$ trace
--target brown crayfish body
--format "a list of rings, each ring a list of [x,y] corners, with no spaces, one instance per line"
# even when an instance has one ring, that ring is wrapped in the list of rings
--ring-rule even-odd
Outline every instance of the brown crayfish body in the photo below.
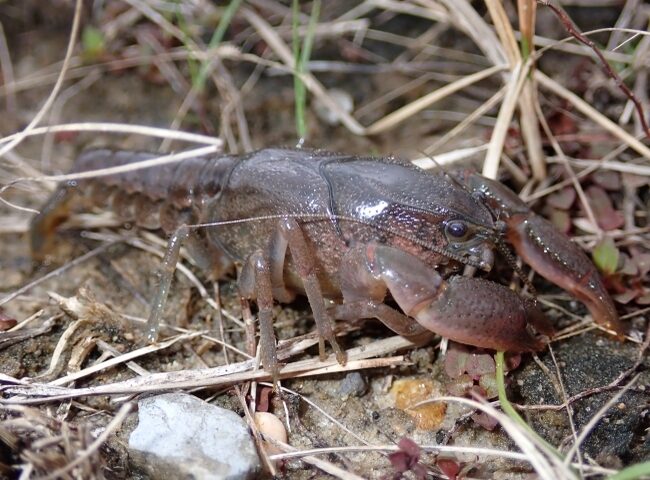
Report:
[[[533,212],[516,195],[501,184],[467,172],[456,174],[430,174],[397,159],[361,157],[306,150],[266,149],[246,155],[201,158],[62,185],[32,223],[31,240],[34,257],[41,260],[51,249],[55,228],[67,218],[75,206],[108,206],[125,220],[172,234],[165,268],[161,268],[161,288],[153,304],[150,325],[154,332],[160,318],[181,241],[185,243],[200,265],[217,278],[230,262],[237,264],[241,296],[258,302],[263,365],[270,371],[277,371],[271,309],[274,301],[290,302],[297,293],[307,295],[321,340],[321,356],[326,339],[332,344],[340,361],[345,360],[333,334],[333,319],[377,318],[400,335],[416,335],[428,330],[462,343],[499,350],[528,351],[541,349],[545,343],[531,332],[531,326],[543,334],[552,333],[545,318],[531,299],[524,299],[506,287],[490,281],[455,274],[465,264],[487,272],[493,267],[495,246],[505,239],[533,269],[584,302],[597,323],[619,334],[623,331],[613,304],[592,262],[574,243]],[[121,165],[152,158],[154,154],[97,150],[80,155],[73,172]],[[400,310],[384,303],[390,295]],[[217,223],[209,227],[194,228],[192,224]]]

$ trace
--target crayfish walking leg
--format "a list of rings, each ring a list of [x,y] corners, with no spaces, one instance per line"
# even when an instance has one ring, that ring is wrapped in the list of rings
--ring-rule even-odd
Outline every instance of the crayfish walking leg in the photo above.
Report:
[[[163,310],[166,303],[175,269],[180,257],[180,248],[189,235],[189,230],[186,225],[182,225],[173,233],[168,242],[168,246],[163,260],[156,272],[157,285],[155,294],[152,302],[150,315],[147,324],[147,336],[150,341],[157,341]]]
[[[274,381],[278,372],[275,337],[272,324],[272,310],[274,296],[280,301],[289,301],[292,295],[284,284],[283,273],[287,248],[291,253],[298,275],[303,283],[303,287],[313,313],[319,336],[319,353],[321,360],[325,360],[325,339],[331,344],[339,363],[345,364],[345,354],[336,341],[333,326],[333,320],[325,306],[325,301],[316,272],[316,266],[301,229],[297,222],[291,218],[284,218],[279,223],[277,232],[269,244],[267,253],[259,250],[249,256],[245,263],[239,278],[240,292],[245,298],[256,299],[259,311],[262,357],[263,366],[274,375]]]

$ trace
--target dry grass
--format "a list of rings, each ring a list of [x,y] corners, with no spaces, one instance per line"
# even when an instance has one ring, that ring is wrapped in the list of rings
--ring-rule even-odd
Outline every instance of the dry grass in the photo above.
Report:
[[[17,61],[7,29],[0,24],[0,98],[13,116],[30,114],[25,127],[4,131],[0,143],[0,199],[5,217],[0,226],[3,242],[23,242],[30,217],[58,182],[148,168],[221,151],[243,152],[296,138],[292,130],[280,127],[285,99],[272,98],[281,80],[302,82],[312,105],[319,103],[339,117],[340,126],[329,126],[309,109],[305,120],[310,145],[352,151],[402,152],[424,169],[477,159],[485,176],[496,178],[505,171],[526,198],[539,203],[558,190],[571,185],[582,202],[586,217],[574,220],[586,233],[578,240],[589,248],[607,235],[622,248],[647,251],[650,234],[646,218],[637,214],[640,188],[629,192],[632,212],[623,228],[607,233],[599,225],[580,183],[597,169],[650,177],[650,149],[632,99],[623,98],[624,109],[617,121],[562,84],[571,79],[541,71],[545,56],[562,52],[568,65],[581,56],[593,57],[593,51],[567,34],[564,40],[535,35],[535,20],[546,7],[527,0],[510,3],[486,0],[484,6],[467,0],[363,0],[347,11],[333,6],[309,29],[311,5],[303,6],[295,33],[302,39],[313,34],[314,54],[298,66],[291,45],[291,8],[274,0],[243,1],[229,21],[227,37],[204,41],[228,11],[205,0],[180,3],[134,0],[104,2],[114,8],[83,17],[81,0],[70,13],[65,53],[27,71],[14,68]],[[197,331],[170,323],[164,327],[173,334],[157,345],[119,344],[99,328],[107,325],[118,331],[139,331],[144,320],[81,291],[73,295],[45,289],[77,290],[74,272],[119,243],[162,258],[165,241],[150,234],[113,231],[87,232],[87,236],[101,245],[43,276],[24,275],[23,286],[6,290],[0,304],[20,321],[17,326],[0,335],[0,350],[50,335],[54,324],[64,326],[42,368],[26,378],[0,375],[3,391],[0,439],[12,452],[11,463],[0,463],[1,474],[32,478],[103,478],[105,457],[102,447],[129,414],[133,395],[171,390],[234,392],[249,420],[256,407],[255,391],[271,378],[259,367],[252,316],[224,306],[196,274],[186,255],[178,268],[178,278],[197,290],[213,327]],[[564,404],[528,406],[528,410],[565,409],[574,428],[571,406],[584,397],[618,390],[581,430],[573,428],[573,440],[565,450],[542,442],[526,428],[485,400],[442,396],[429,402],[459,403],[496,419],[518,450],[480,446],[420,445],[421,450],[476,465],[491,465],[495,458],[532,471],[544,479],[570,479],[617,473],[583,456],[580,447],[593,427],[634,383],[648,347],[648,331],[634,330],[630,340],[639,345],[639,359],[612,384],[568,398],[561,380],[563,365],[555,363]],[[164,128],[108,120],[120,116],[108,111],[101,121],[88,121],[65,104],[116,73],[163,85],[179,99]],[[414,364],[404,353],[415,346],[399,336],[350,347],[345,367],[331,357],[322,362],[308,353],[318,341],[314,332],[280,342],[281,380],[330,378],[332,373],[379,369],[387,375]],[[269,456],[265,462],[300,458],[314,469],[338,478],[369,478],[373,472],[353,469],[346,455],[361,452],[380,452],[379,463],[389,472],[388,454],[398,447],[369,441],[315,401],[282,385],[286,395],[297,396],[351,442],[317,449],[276,444],[284,453]],[[609,35],[603,57],[615,65],[647,111],[650,36],[646,30],[649,8],[627,0],[615,27],[584,33]],[[161,151],[160,157],[137,164],[72,175],[60,174],[69,162],[59,160],[73,153],[64,134],[111,136],[113,146],[127,141]],[[612,148],[594,148],[598,158],[570,158],[547,120],[552,110],[568,111],[578,131],[604,134]],[[100,411],[90,397],[104,398],[112,416],[99,436],[90,437],[86,423],[75,421],[75,414]],[[426,128],[427,111],[434,105],[463,113],[457,124]],[[95,22],[105,44],[95,58],[81,47],[80,30]],[[350,111],[339,105],[333,86],[340,83],[362,102]],[[89,229],[113,225],[116,219],[79,216],[74,226]],[[594,327],[579,317],[557,342]],[[172,365],[179,351],[189,352],[196,362]],[[338,333],[351,341],[359,336],[359,327],[348,327]],[[602,80],[614,100],[619,96],[615,81]],[[553,178],[556,162],[564,167],[567,179]],[[414,24],[418,29],[402,32],[390,23]],[[627,308],[627,318],[641,317],[646,310]],[[258,120],[270,109],[279,111],[269,122]],[[116,380],[115,371],[129,372],[128,379]],[[428,471],[442,475],[433,461]],[[540,301],[562,310],[543,296]],[[548,158],[550,144],[557,156]],[[486,118],[491,128],[479,125]]]

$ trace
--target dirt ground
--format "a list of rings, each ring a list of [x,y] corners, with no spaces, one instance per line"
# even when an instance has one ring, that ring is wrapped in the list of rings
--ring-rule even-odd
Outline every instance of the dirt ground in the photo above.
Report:
[[[42,265],[31,260],[28,222],[54,190],[55,181],[22,181],[1,192],[0,223],[0,373],[4,391],[0,427],[0,476],[15,478],[113,478],[145,478],[129,461],[128,434],[137,418],[133,412],[104,444],[78,459],[124,404],[137,398],[137,394],[87,395],[61,400],[6,389],[20,378],[33,385],[88,389],[154,373],[204,369],[247,360],[249,344],[235,280],[232,276],[213,284],[187,260],[183,261],[196,278],[176,274],[164,316],[167,324],[206,334],[182,336],[169,346],[78,379],[55,382],[108,359],[148,346],[142,322],[147,316],[166,239],[122,223],[96,210],[77,216],[60,235],[56,257]],[[519,365],[506,375],[507,394],[527,423],[560,452],[567,453],[585,427],[592,432],[583,439],[574,478],[599,477],[650,460],[650,366],[646,355],[650,285],[649,158],[582,113],[572,102],[540,87],[538,100],[544,117],[577,174],[604,158],[634,168],[602,167],[600,178],[589,172],[579,177],[591,203],[601,200],[595,216],[616,223],[591,229],[560,158],[543,132],[541,146],[547,170],[544,180],[534,181],[518,113],[508,125],[499,177],[590,252],[605,237],[611,238],[617,256],[606,280],[629,334],[622,342],[594,327],[585,307],[560,289],[530,272],[541,305],[559,333],[549,350],[512,359]],[[340,340],[345,349],[367,348],[385,341],[384,362],[283,380],[284,394],[274,394],[265,383],[214,383],[194,394],[243,415],[252,403],[279,416],[290,426],[289,444],[296,449],[343,448],[319,457],[342,471],[365,478],[417,478],[423,470],[430,478],[526,478],[535,474],[530,462],[487,453],[482,448],[518,452],[521,446],[486,414],[452,400],[415,407],[418,402],[445,395],[496,400],[493,353],[452,345],[443,357],[439,337],[422,345],[391,347],[395,335],[376,321],[341,326]],[[240,10],[227,27],[219,51],[222,57],[193,101],[186,98],[202,64],[190,54],[206,45],[227,8],[226,2],[108,1],[82,1],[81,32],[60,90],[38,125],[95,122],[153,126],[218,136],[229,153],[296,144],[294,77],[262,31]],[[352,116],[366,127],[438,89],[492,66],[490,56],[459,28],[465,5],[489,26],[493,24],[483,2],[396,2],[365,9],[371,2],[323,1],[308,69],[327,91],[352,103]],[[319,95],[307,94],[305,146],[355,154],[394,155],[412,159],[455,152],[462,165],[480,169],[502,109],[497,101],[451,139],[448,133],[503,88],[507,79],[494,74],[372,133],[360,135],[338,121],[328,123]],[[74,1],[0,1],[2,79],[0,133],[5,136],[21,131],[33,120],[56,84],[73,24]],[[71,130],[27,137],[1,157],[0,178],[4,186],[19,178],[66,173],[79,152],[93,147],[154,151],[181,151],[197,145],[164,140],[136,132],[116,133]],[[545,52],[536,67],[647,145],[628,99],[575,41]],[[648,68],[648,36],[621,45],[631,33],[609,32],[593,37],[648,111]],[[291,305],[277,305],[276,333],[287,349],[305,339],[306,344],[285,362],[313,361],[312,373],[320,367],[308,302],[301,298]],[[582,31],[612,27],[646,28],[650,11],[638,1],[594,6],[575,2],[566,11]],[[291,7],[285,2],[257,0],[240,7],[254,11],[291,48]],[[279,466],[278,477],[295,479],[343,477],[293,457]],[[569,35],[551,10],[539,6],[536,31],[542,45]],[[521,282],[502,259],[490,278],[521,287]],[[312,2],[302,2],[300,23],[307,30]],[[220,302],[224,317],[202,296],[200,286]],[[404,454],[404,436],[419,445],[418,455]],[[387,446],[385,451],[354,451],[355,446]],[[506,12],[516,24],[516,7],[506,1]],[[76,308],[56,301],[62,297],[80,300]],[[460,453],[443,447],[471,447],[476,450]],[[458,362],[474,362],[472,367],[457,372]],[[627,11],[635,4],[644,23]],[[237,350],[221,348],[220,338]],[[399,443],[403,457],[393,454]],[[559,182],[570,186],[552,191]],[[568,206],[557,208],[569,196]]]

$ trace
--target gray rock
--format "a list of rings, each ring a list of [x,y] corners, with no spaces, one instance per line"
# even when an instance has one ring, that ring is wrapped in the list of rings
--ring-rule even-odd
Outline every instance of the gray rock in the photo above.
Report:
[[[240,480],[254,478],[260,467],[259,458],[246,424],[243,419],[233,412],[207,403],[191,395],[180,393],[171,393],[146,398],[139,401],[139,424],[129,437],[129,448],[131,457],[136,464],[154,478],[158,479],[181,478],[201,480],[215,480],[219,479]]]
[[[339,392],[342,397],[345,398],[352,396],[360,397],[367,391],[368,387],[366,380],[361,373],[354,371],[348,373],[341,382],[339,388]]]

